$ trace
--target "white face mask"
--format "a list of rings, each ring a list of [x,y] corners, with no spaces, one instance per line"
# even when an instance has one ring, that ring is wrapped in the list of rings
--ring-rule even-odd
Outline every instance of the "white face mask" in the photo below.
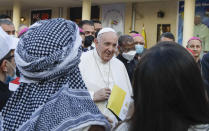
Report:
[[[122,55],[125,59],[129,61],[133,60],[134,56],[135,58],[136,51],[130,51],[126,53],[122,53]]]

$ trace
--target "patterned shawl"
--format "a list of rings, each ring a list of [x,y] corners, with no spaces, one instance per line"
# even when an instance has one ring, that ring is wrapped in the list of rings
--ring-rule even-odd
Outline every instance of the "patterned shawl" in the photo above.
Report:
[[[104,126],[106,130],[110,129],[108,122],[100,112],[97,107],[91,99],[86,87],[82,79],[78,66],[82,52],[81,47],[81,38],[79,35],[79,29],[75,23],[60,18],[58,19],[54,19],[41,21],[32,25],[29,29],[21,38],[15,52],[15,59],[17,66],[21,73],[21,82],[20,87],[12,96],[8,101],[6,105],[3,109],[0,115],[0,131],[4,130],[9,131],[18,130],[23,131],[47,131],[51,130],[56,131],[81,129],[81,128],[92,125],[99,125]]]

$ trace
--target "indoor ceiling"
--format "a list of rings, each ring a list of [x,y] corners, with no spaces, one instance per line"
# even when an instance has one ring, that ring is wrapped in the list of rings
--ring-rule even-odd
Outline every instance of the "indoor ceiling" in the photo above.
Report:
[[[22,8],[42,8],[59,7],[69,7],[82,6],[82,0],[20,0]],[[98,5],[107,4],[116,3],[133,2],[142,2],[159,1],[172,1],[170,0],[92,0],[92,5]],[[0,10],[3,9],[11,9],[13,4],[13,1],[15,0],[0,0]]]

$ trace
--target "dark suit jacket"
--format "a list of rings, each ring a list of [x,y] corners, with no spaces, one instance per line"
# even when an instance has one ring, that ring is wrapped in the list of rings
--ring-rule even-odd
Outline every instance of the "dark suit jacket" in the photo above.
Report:
[[[5,105],[7,101],[11,95],[11,92],[9,90],[8,85],[0,81],[0,112]]]
[[[123,61],[123,63],[125,66],[129,76],[131,83],[133,80],[133,76],[136,68],[139,62],[137,58],[132,59],[134,60],[129,61],[124,58],[120,53],[117,57],[122,63]]]

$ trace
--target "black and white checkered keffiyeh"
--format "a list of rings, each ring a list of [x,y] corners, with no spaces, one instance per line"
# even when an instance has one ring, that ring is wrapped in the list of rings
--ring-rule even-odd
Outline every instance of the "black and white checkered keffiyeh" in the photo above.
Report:
[[[15,58],[17,66],[21,73],[21,83],[18,89],[7,102],[0,115],[0,131],[12,131],[16,130],[25,131],[47,131],[54,130],[56,131],[80,129],[87,126],[94,125],[99,125],[104,126],[108,131],[110,128],[108,122],[100,112],[97,107],[91,99],[86,87],[82,79],[78,66],[80,59],[81,51],[81,39],[79,35],[79,31],[77,25],[74,23],[60,18],[58,19],[53,19],[39,22],[34,25],[22,36],[15,53]]]

